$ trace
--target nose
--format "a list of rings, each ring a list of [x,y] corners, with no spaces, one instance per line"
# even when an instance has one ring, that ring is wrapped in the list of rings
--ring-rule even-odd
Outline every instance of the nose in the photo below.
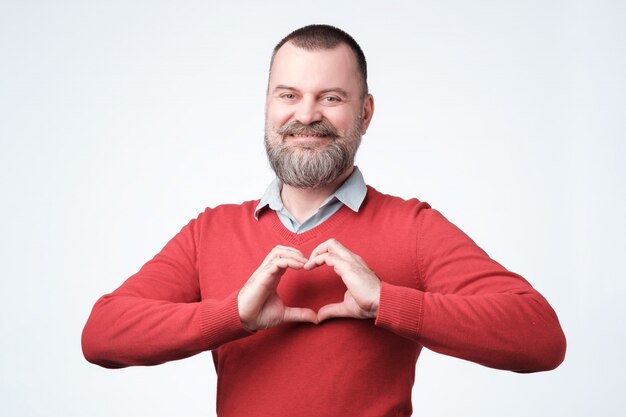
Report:
[[[322,112],[318,102],[313,97],[309,97],[305,96],[300,101],[297,106],[295,114],[295,119],[304,125],[308,125],[314,122],[322,120]]]

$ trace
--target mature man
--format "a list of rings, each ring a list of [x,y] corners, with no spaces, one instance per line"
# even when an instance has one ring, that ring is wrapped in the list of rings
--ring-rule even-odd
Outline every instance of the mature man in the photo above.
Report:
[[[366,61],[358,44],[343,31],[326,25],[310,25],[291,33],[276,46],[271,62],[266,104],[265,144],[270,163],[277,176],[260,200],[207,209],[187,225],[149,262],[115,291],[98,300],[83,332],[83,350],[87,360],[109,368],[157,364],[212,350],[218,375],[217,412],[222,416],[408,416],[412,413],[411,398],[415,364],[422,347],[496,368],[522,372],[546,371],[560,365],[565,353],[565,339],[556,316],[546,300],[523,279],[489,258],[473,241],[426,203],[385,195],[366,185],[353,159],[373,116],[374,104],[367,85]]]

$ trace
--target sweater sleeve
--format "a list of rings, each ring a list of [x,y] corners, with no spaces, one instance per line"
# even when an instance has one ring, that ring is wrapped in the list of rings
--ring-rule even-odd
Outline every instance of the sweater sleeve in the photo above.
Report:
[[[417,235],[417,270],[421,289],[398,286],[383,282],[376,324],[418,342],[433,351],[471,361],[493,368],[524,372],[544,371],[557,367],[564,359],[566,342],[556,314],[545,299],[522,277],[509,271],[493,260],[466,235],[434,209],[420,211]]]
[[[112,293],[104,296],[95,303],[82,335],[82,346],[84,355],[88,361],[109,368],[117,368],[135,365],[154,365],[191,356],[204,351],[213,349],[225,343],[251,334],[242,327],[239,317],[236,291],[224,299],[201,299],[196,261],[197,218],[183,228],[158,254]]]

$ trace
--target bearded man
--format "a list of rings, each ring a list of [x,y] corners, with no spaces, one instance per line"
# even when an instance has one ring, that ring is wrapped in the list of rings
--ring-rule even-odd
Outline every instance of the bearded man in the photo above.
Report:
[[[212,350],[218,377],[217,410],[218,416],[409,416],[416,361],[422,347],[495,368],[525,373],[553,369],[563,361],[566,341],[556,315],[545,299],[523,278],[496,263],[467,236],[426,203],[385,195],[366,185],[354,161],[361,138],[372,120],[374,101],[368,91],[366,61],[359,45],[345,32],[327,25],[311,25],[292,32],[275,47],[271,62],[266,103],[265,147],[276,177],[260,200],[208,208],[184,227],[166,246],[118,289],[97,301],[83,332],[83,352],[89,361],[109,368],[158,364]]]

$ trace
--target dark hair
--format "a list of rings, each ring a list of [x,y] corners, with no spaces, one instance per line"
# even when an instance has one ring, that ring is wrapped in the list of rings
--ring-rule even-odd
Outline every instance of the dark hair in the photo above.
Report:
[[[363,52],[359,45],[349,34],[338,28],[330,25],[313,24],[298,29],[292,32],[281,40],[275,47],[272,54],[270,65],[270,70],[277,52],[286,42],[291,42],[297,47],[308,50],[328,49],[332,49],[341,44],[346,44],[354,53],[362,83],[362,97],[366,96],[368,92],[367,77],[367,63]]]

